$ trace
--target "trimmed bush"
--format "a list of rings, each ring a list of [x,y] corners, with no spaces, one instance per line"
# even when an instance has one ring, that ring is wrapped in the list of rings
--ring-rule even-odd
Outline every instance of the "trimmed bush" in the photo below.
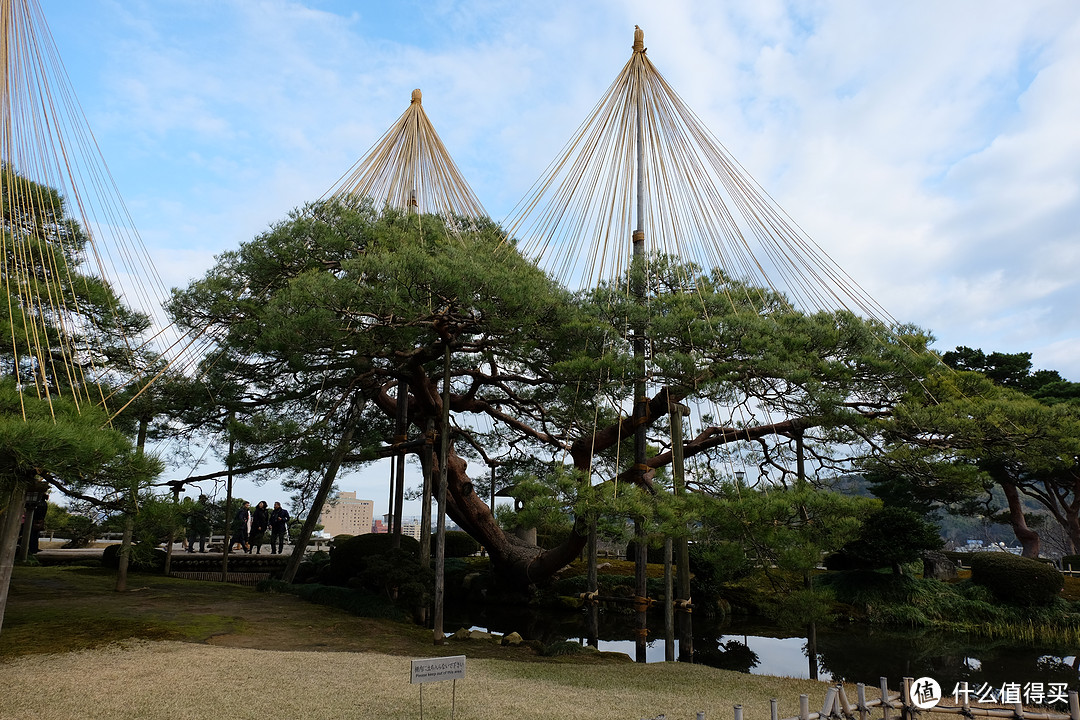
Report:
[[[295,583],[301,584],[315,581],[320,573],[324,571],[329,565],[329,553],[321,550],[306,554],[304,561],[298,567],[294,579]]]
[[[351,578],[361,575],[367,567],[369,558],[386,555],[392,550],[393,536],[385,533],[369,533],[350,537],[334,543],[330,553],[329,569],[327,573],[329,582],[344,585]],[[401,536],[400,550],[419,558],[419,544],[413,537]]]
[[[166,554],[164,550],[148,545],[133,543],[130,547],[129,570],[144,572],[163,571]],[[101,565],[106,568],[119,569],[119,555],[122,544],[114,544],[105,547],[102,556]]]
[[[1056,568],[1032,559],[1005,553],[983,552],[970,554],[969,560],[972,570],[972,581],[990,589],[996,597],[1005,602],[1023,606],[1048,605],[1056,598],[1064,586],[1064,577]]]
[[[448,558],[455,558],[468,557],[480,551],[480,544],[466,532],[462,531],[447,531],[445,535],[445,556]],[[434,555],[434,540],[432,543],[432,555]]]
[[[371,533],[352,537],[335,544],[330,552],[329,565],[314,577],[318,582],[364,590],[386,600],[392,600],[404,608],[422,607],[427,601],[433,578],[432,570],[421,566],[419,559],[419,543],[411,537],[401,535],[399,548],[392,548],[394,538],[392,535]]]

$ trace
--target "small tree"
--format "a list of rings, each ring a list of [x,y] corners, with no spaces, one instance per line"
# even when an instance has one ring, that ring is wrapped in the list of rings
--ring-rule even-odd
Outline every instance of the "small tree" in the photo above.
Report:
[[[895,575],[902,575],[902,564],[918,560],[925,551],[940,549],[943,544],[936,526],[909,509],[886,506],[875,511],[865,518],[856,538],[842,547],[838,554],[849,559],[859,567],[870,569],[889,566]]]

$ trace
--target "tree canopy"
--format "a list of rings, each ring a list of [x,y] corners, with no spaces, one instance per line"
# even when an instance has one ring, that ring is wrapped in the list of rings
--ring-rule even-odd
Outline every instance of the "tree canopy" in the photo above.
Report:
[[[521,582],[543,579],[580,551],[584,537],[576,532],[556,548],[536,548],[503,531],[476,489],[467,464],[472,459],[572,473],[580,490],[599,483],[637,482],[653,493],[672,457],[666,419],[673,402],[694,402],[700,428],[684,441],[686,457],[719,462],[724,447],[742,442],[763,477],[788,478],[796,445],[817,468],[845,467],[853,450],[873,429],[872,418],[889,411],[926,369],[925,336],[912,327],[896,332],[847,312],[804,314],[776,293],[658,256],[634,265],[645,291],[640,297],[626,292],[632,277],[571,294],[524,258],[495,224],[375,210],[367,201],[331,200],[304,207],[236,251],[223,254],[208,275],[174,294],[169,310],[176,321],[215,340],[208,360],[253,433],[253,468],[261,462],[298,474],[325,471],[336,458],[348,467],[392,451],[399,384],[408,383],[408,420],[415,436],[440,415],[443,349],[451,348],[452,449],[448,462],[448,515],[484,545],[505,577]],[[649,340],[646,426],[651,449],[645,473],[627,471],[634,379],[642,370],[632,348],[630,327],[643,327]],[[576,498],[570,494],[565,508],[573,514]]]

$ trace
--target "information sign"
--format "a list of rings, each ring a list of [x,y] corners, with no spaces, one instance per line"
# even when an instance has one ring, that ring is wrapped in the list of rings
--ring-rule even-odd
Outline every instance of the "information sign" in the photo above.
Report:
[[[411,684],[460,679],[465,679],[466,655],[411,660]]]

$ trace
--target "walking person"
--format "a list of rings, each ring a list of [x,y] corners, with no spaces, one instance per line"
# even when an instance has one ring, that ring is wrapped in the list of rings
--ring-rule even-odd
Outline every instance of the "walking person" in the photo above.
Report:
[[[269,521],[269,513],[266,501],[260,501],[251,513],[251,520],[249,532],[249,543],[255,550],[255,554],[260,554],[265,534]]]
[[[200,553],[205,553],[207,540],[211,530],[206,496],[201,494],[198,499],[188,519],[188,536],[187,553],[195,553],[194,544],[198,539]]]
[[[285,538],[290,517],[289,513],[281,506],[280,502],[275,502],[273,511],[271,511],[269,520],[271,531],[270,541],[272,554],[282,554]]]
[[[250,546],[248,540],[252,522],[252,514],[250,508],[250,503],[245,501],[237,512],[233,520],[232,527],[232,537],[230,538],[229,549],[231,551],[234,545],[239,544],[245,553],[250,553]]]

